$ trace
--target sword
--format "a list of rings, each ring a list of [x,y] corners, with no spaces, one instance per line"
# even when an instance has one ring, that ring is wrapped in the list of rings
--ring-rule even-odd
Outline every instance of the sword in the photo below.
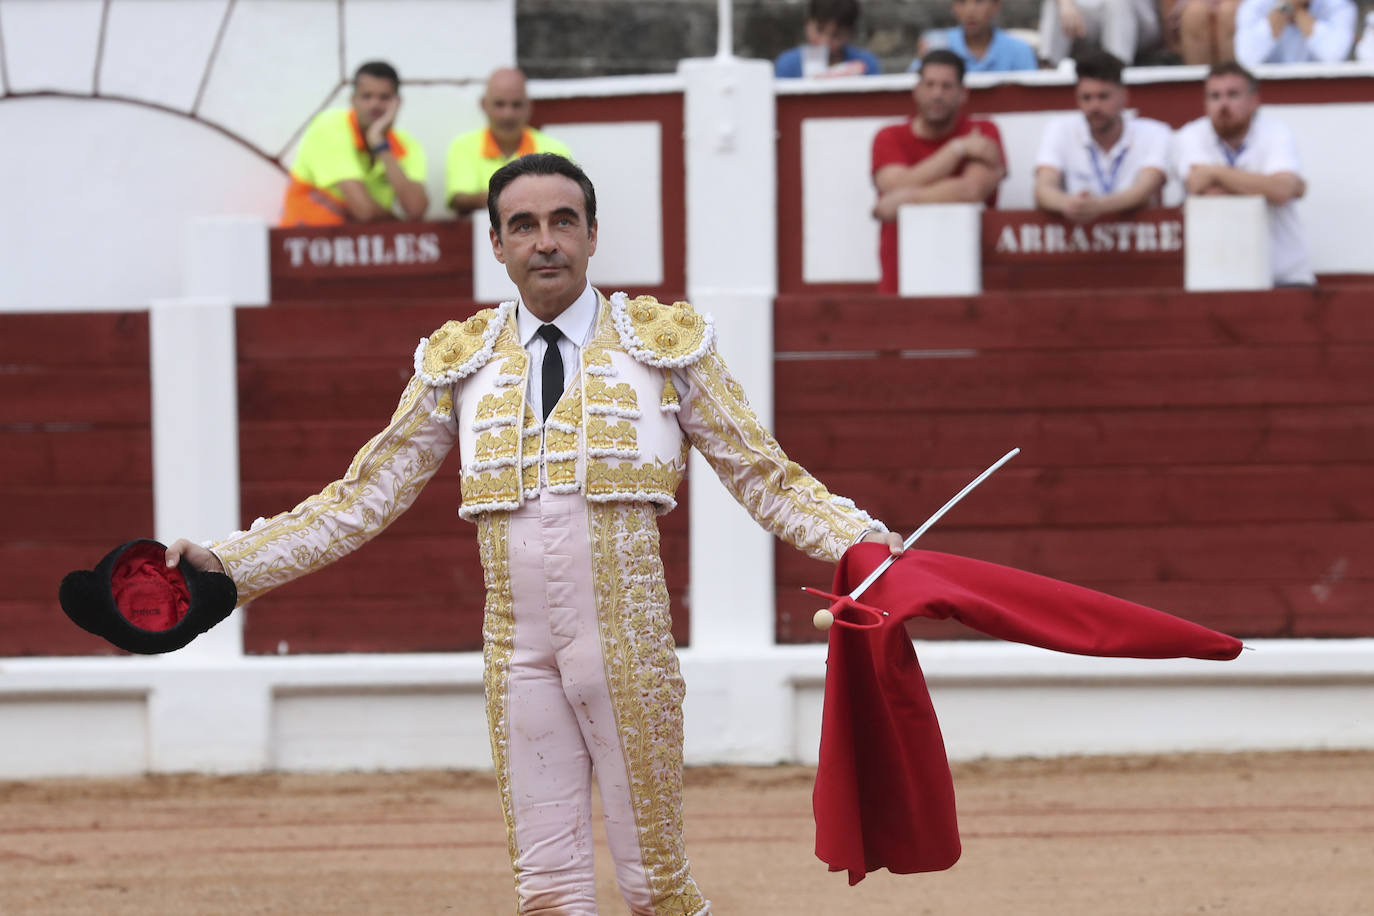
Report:
[[[890,555],[847,595],[842,597],[808,587],[802,588],[805,592],[832,600],[830,607],[818,610],[812,622],[818,629],[827,630],[836,622],[835,611],[850,608],[873,617],[875,622],[865,624],[849,621],[839,621],[843,625],[864,629],[880,626],[882,617],[888,613],[857,602],[858,598],[897,560],[897,556]],[[974,489],[1020,452],[1020,448],[1013,448],[976,477],[930,517],[903,542],[904,549],[909,548],[942,517]]]

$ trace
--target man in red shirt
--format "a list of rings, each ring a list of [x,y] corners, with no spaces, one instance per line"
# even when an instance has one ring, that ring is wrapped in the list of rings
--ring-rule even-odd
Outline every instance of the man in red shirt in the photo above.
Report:
[[[872,152],[873,179],[878,195],[873,214],[882,222],[880,240],[881,279],[878,292],[896,294],[898,289],[897,256],[897,210],[904,204],[985,201],[988,206],[995,205],[998,185],[1006,174],[1000,133],[991,121],[969,119],[963,110],[968,94],[963,85],[964,63],[955,53],[941,49],[924,56],[913,95],[918,113],[907,121],[882,128],[874,137]]]

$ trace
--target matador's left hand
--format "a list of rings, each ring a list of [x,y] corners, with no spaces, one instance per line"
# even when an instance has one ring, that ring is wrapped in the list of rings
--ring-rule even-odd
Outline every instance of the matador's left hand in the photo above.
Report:
[[[905,550],[902,537],[897,532],[887,532],[871,531],[860,540],[864,542],[882,543],[887,545],[892,556],[900,556]]]

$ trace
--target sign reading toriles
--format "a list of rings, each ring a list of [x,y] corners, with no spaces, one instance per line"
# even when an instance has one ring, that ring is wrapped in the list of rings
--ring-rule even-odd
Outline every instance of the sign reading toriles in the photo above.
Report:
[[[440,298],[472,298],[472,229],[469,221],[431,223],[347,224],[339,226],[307,226],[273,229],[270,234],[272,300],[368,299],[383,296],[389,299]]]

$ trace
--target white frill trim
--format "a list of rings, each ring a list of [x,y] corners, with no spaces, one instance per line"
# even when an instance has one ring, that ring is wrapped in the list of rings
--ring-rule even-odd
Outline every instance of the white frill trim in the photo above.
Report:
[[[639,449],[595,448],[588,448],[588,456],[594,458],[605,458],[610,457],[628,459],[638,459],[642,456]]]
[[[256,530],[267,524],[267,520],[266,517],[258,517],[250,524],[250,531]]]
[[[589,494],[587,498],[589,502],[607,503],[612,502],[648,502],[664,507],[662,514],[673,510],[677,505],[676,499],[669,495],[657,492],[635,491],[614,491],[609,493],[599,494]]]
[[[679,368],[693,364],[709,351],[714,343],[714,321],[708,313],[697,312],[706,324],[701,344],[693,351],[683,356],[672,359],[659,358],[638,336],[627,310],[627,293],[615,292],[610,298],[611,311],[622,345],[632,357],[643,363],[662,368]]]
[[[524,457],[522,460],[522,468],[527,468],[539,464],[543,457],[538,454]]]
[[[490,428],[502,426],[513,426],[517,425],[517,417],[513,416],[497,416],[474,422],[471,428],[475,432],[479,432]]]
[[[430,418],[436,420],[447,420],[452,419],[452,409],[447,407],[443,408],[436,408],[429,413]]]
[[[673,402],[659,404],[661,413],[680,413],[680,403],[676,401]]]
[[[587,404],[586,410],[588,414],[601,416],[613,416],[628,419],[639,419],[641,415],[641,410],[630,408],[621,408],[609,405],[595,404]]]
[[[567,433],[576,433],[579,427],[560,421],[551,419],[546,421],[543,426],[546,429]]]
[[[544,460],[548,462],[560,462],[575,461],[578,456],[578,452],[574,451],[569,451],[565,452],[549,452],[544,454]]]
[[[463,363],[439,376],[431,376],[423,370],[423,356],[429,341],[427,337],[421,339],[415,351],[414,360],[415,373],[423,382],[431,387],[438,387],[454,383],[469,375],[488,361],[494,352],[494,344],[499,334],[516,307],[516,302],[512,300],[501,303],[496,309],[496,315],[489,323],[483,334],[483,346]]]
[[[495,387],[512,387],[520,384],[524,382],[524,377],[510,374],[498,374],[494,381]]]
[[[488,459],[474,462],[471,466],[472,472],[480,472],[505,467],[514,466],[517,459],[513,456],[500,458]]]
[[[581,492],[582,486],[577,483],[563,484],[551,485],[546,488],[551,492],[558,494],[575,494]]]
[[[609,366],[597,365],[588,365],[585,370],[587,375],[606,377],[618,376],[618,372],[613,365]]]
[[[540,490],[537,488],[531,488],[523,490],[523,496],[527,501],[538,497]]]
[[[521,503],[517,501],[497,502],[485,503],[478,506],[472,506],[464,505],[459,507],[458,513],[459,517],[467,521],[471,521],[483,513],[497,511],[513,511],[521,507]]]

